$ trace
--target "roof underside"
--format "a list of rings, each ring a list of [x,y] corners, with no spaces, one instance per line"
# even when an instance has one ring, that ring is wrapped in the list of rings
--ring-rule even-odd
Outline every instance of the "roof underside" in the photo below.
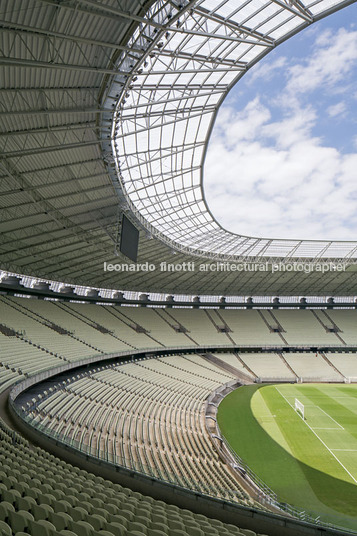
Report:
[[[274,46],[290,33],[309,24],[328,9],[336,9],[338,4],[329,0],[316,1],[308,8],[299,2],[249,0],[244,4],[251,14],[244,19],[244,32],[236,27],[239,19],[230,6],[238,2],[145,2],[141,0],[104,1],[84,0],[3,0],[1,4],[0,99],[0,208],[0,269],[71,283],[113,288],[176,293],[222,294],[347,295],[355,293],[355,271],[322,273],[290,272],[200,272],[103,272],[103,262],[127,262],[126,258],[115,256],[119,218],[123,210],[141,223],[138,262],[161,263],[205,262],[205,258],[230,258],[237,253],[242,256],[267,254],[271,257],[353,257],[356,244],[342,245],[320,244],[317,250],[299,250],[291,241],[284,250],[262,243],[248,251],[233,249],[248,239],[223,231],[207,211],[202,196],[200,177],[206,139],[218,106],[229,87],[261,53],[256,50]],[[168,130],[162,129],[162,137],[151,134],[149,147],[140,135],[126,136],[134,131],[153,132],[154,123],[168,126],[180,139],[167,135]],[[140,39],[149,26],[153,36],[145,47]],[[115,165],[111,143],[115,134],[116,154],[124,164]],[[154,92],[158,102],[148,108],[142,99],[153,98]],[[192,122],[183,131],[177,114]],[[144,74],[148,57],[155,72]],[[204,229],[205,237],[193,229],[192,222]],[[219,251],[223,239],[222,231],[227,238],[227,248]],[[264,16],[267,24],[276,18],[270,32],[264,26]],[[191,25],[192,19],[199,20],[199,31]],[[187,58],[189,48],[196,58]],[[251,15],[258,4],[256,19]],[[172,89],[173,77],[179,85]],[[125,114],[119,121],[118,110]],[[208,21],[202,23],[203,12]],[[187,91],[188,77],[192,85]]]

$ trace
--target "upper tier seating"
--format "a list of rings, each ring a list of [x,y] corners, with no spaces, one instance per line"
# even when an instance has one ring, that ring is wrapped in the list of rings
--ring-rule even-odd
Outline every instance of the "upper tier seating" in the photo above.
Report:
[[[357,345],[357,318],[356,311],[352,310],[332,310],[328,312],[328,316],[337,327],[341,330],[339,334],[343,341],[347,344],[353,345]]]
[[[254,310],[237,310],[223,310],[219,312],[227,325],[232,331],[230,335],[236,344],[247,345],[277,345],[282,344],[282,339],[280,338],[278,333],[271,332],[258,311]]]
[[[321,354],[317,353],[284,353],[283,356],[298,377],[306,381],[343,381],[343,377],[324,360]]]
[[[219,353],[214,353],[213,355],[222,361],[230,366],[234,367],[239,373],[243,373],[246,376],[250,377],[251,381],[254,381],[256,375],[250,371],[244,363],[244,361],[239,357],[237,353],[225,353],[221,352]]]
[[[229,344],[229,341],[224,333],[219,332],[208,315],[204,310],[182,309],[172,308],[168,313],[176,323],[176,325],[181,325],[186,328],[190,337],[199,345],[221,344],[222,345]]]
[[[287,342],[292,345],[297,344],[316,345],[324,344],[322,345],[336,345],[341,343],[334,332],[328,332],[324,326],[319,321],[314,311],[310,310],[278,310],[273,312],[274,317],[276,318],[284,330],[283,335]]]
[[[357,344],[357,311],[344,310],[322,311],[308,310],[225,310],[171,309],[83,304],[0,296],[0,324],[17,332],[17,336],[54,354],[63,359],[72,361],[88,356],[119,352],[134,349],[206,346],[214,345],[269,346],[305,346],[327,345],[343,347],[347,344]]]
[[[352,381],[357,381],[357,356],[352,353],[335,353],[329,352],[325,354],[327,358],[336,368],[343,376]]]
[[[256,375],[256,376],[264,381],[270,381],[274,379],[278,379],[288,381],[296,381],[296,377],[279,355],[275,353],[267,353],[265,352],[260,354],[246,353],[240,353],[241,358]]]

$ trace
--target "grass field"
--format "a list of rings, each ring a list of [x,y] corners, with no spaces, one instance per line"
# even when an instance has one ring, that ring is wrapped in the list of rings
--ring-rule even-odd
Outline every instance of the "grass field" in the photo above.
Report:
[[[357,530],[357,386],[349,385],[305,384],[280,384],[260,386],[255,385],[238,388],[221,402],[218,412],[218,422],[222,433],[235,451],[260,478],[277,493],[280,500],[302,508],[316,517],[320,516],[321,520]],[[305,405],[305,421],[294,409],[294,401],[296,397]]]

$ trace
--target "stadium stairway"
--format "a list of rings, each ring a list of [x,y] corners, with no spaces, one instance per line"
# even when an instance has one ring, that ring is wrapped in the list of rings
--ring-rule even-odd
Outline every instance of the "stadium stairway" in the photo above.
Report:
[[[220,359],[219,357],[210,353],[204,353],[206,354],[201,354],[201,357],[209,362],[213,363],[213,364],[236,377],[240,377],[240,371],[229,364]]]

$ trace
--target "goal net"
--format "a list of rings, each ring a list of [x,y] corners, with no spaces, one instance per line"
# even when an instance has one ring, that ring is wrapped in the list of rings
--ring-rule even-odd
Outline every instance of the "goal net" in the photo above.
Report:
[[[295,411],[301,415],[304,420],[305,420],[304,411],[304,406],[296,397],[295,399]]]

